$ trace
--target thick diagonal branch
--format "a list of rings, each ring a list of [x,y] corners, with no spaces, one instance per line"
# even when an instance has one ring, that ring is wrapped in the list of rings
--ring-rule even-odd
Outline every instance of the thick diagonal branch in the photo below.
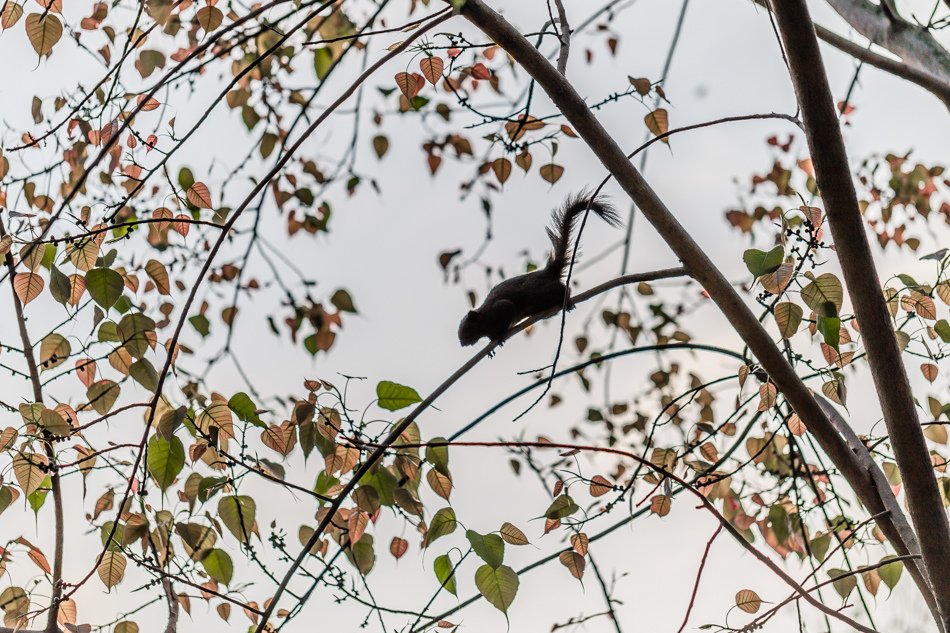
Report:
[[[807,6],[804,0],[783,0],[772,4],[789,62],[789,70],[802,113],[808,143],[825,209],[849,295],[867,353],[869,365],[895,456],[905,487],[910,517],[917,532],[924,564],[929,573],[945,631],[950,623],[950,586],[945,577],[950,565],[950,527],[924,435],[918,419],[914,399],[877,274],[859,207],[835,107]]]

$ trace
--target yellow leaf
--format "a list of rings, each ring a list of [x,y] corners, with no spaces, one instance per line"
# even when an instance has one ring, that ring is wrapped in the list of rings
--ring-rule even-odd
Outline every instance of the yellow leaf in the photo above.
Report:
[[[13,281],[14,288],[18,298],[25,305],[34,300],[42,291],[45,285],[43,278],[38,274],[30,272],[16,274]]]
[[[32,13],[26,17],[26,31],[31,44],[39,56],[50,55],[53,47],[60,39],[63,33],[63,26],[59,19],[54,15],[50,13],[43,14],[39,13]]]
[[[108,590],[119,583],[123,578],[127,563],[125,555],[118,551],[107,551],[103,556],[102,560],[97,568],[98,575]]]
[[[744,612],[752,614],[756,613],[761,608],[761,600],[757,593],[749,589],[744,589],[737,593],[735,598],[736,606]]]
[[[666,133],[669,129],[668,113],[666,109],[659,108],[654,111],[646,115],[644,119],[649,130],[656,136]],[[669,138],[663,138],[662,142],[667,143]]]

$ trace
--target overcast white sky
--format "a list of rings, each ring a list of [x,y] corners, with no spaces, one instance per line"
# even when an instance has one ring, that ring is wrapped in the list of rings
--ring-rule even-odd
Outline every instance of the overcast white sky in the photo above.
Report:
[[[433,180],[425,172],[419,123],[393,117],[384,127],[392,142],[389,156],[377,165],[365,131],[360,151],[360,168],[377,176],[384,194],[377,196],[367,187],[355,198],[336,195],[331,235],[285,240],[283,218],[266,230],[276,244],[320,282],[318,293],[346,286],[355,298],[361,316],[348,318],[334,350],[314,360],[264,330],[264,318],[277,300],[246,302],[238,325],[239,356],[261,393],[299,392],[303,377],[367,376],[351,393],[354,403],[370,402],[376,382],[388,378],[428,392],[470,356],[456,342],[456,323],[467,307],[463,287],[485,288],[474,270],[464,287],[444,284],[436,259],[439,251],[461,247],[469,252],[480,243],[484,222],[476,197],[460,200],[456,185],[469,169],[449,165]],[[749,0],[692,0],[666,87],[672,126],[755,112],[795,113],[793,96],[767,16]],[[732,124],[682,135],[650,154],[646,177],[671,208],[732,279],[746,275],[740,256],[748,242],[727,227],[722,213],[737,201],[736,177],[746,187],[750,173],[767,170],[772,160],[764,138],[796,131],[789,123],[769,121]],[[716,524],[688,501],[678,501],[668,517],[640,519],[592,547],[593,556],[607,578],[617,575],[616,592],[624,633],[678,629],[702,550]],[[845,134],[853,162],[875,152],[913,152],[926,165],[950,160],[950,125],[944,106],[923,90],[867,67],[852,99],[858,107]],[[530,534],[534,547],[508,548],[505,562],[516,569],[562,547],[558,536],[540,537],[545,499],[532,476],[512,477],[504,453],[458,449],[452,454],[456,511],[464,525],[484,534],[508,519]],[[568,75],[591,101],[623,87],[626,75],[658,78],[680,4],[673,0],[639,0],[612,23],[623,35],[617,57],[609,60],[600,35],[577,36]],[[569,168],[554,188],[516,172],[495,204],[495,237],[484,257],[513,271],[524,262],[519,253],[527,247],[537,260],[546,248],[543,230],[550,208],[571,192],[602,179],[604,173],[578,141],[563,143],[558,160]],[[529,380],[516,372],[548,364],[556,338],[553,326],[508,343],[495,358],[482,363],[420,419],[424,438],[448,434]],[[541,633],[574,616],[604,610],[596,579],[589,572],[582,587],[556,562],[524,576],[508,629],[501,614],[482,602],[451,618],[469,630]],[[0,93],[0,117],[16,131],[28,125],[30,96],[49,97],[100,71],[66,42],[38,67],[21,28],[0,37],[0,59],[8,60]],[[789,591],[725,535],[714,545],[690,624],[722,623],[739,589],[752,588],[768,601],[782,600]],[[410,552],[397,566],[385,551],[396,522],[387,518],[376,535],[380,557],[369,579],[377,601],[394,608],[419,608],[438,585],[431,570],[434,557],[464,540],[460,532],[421,555],[412,534]],[[510,421],[529,401],[502,411],[470,435],[470,439],[493,439],[520,431],[566,440],[565,428],[582,417],[587,405],[575,384],[557,387],[569,400],[555,411],[540,407],[518,423]],[[229,168],[247,140],[233,135],[235,113],[221,111],[231,124],[213,122],[190,142],[181,163],[197,167],[215,160]],[[366,609],[334,604],[332,592],[323,592],[288,631],[357,630]],[[276,515],[296,547],[296,526],[313,522],[313,505],[286,492],[257,487],[261,530]],[[145,592],[129,593],[147,579],[136,571],[119,588],[120,602],[93,583],[79,594],[80,622],[111,620],[118,604],[137,605]],[[889,603],[881,591],[876,612],[879,630],[920,630],[919,604],[906,577]],[[629,100],[601,110],[602,120],[626,148],[643,139],[643,108]],[[637,221],[631,270],[646,270],[675,265],[677,261],[644,222]],[[49,507],[36,525],[23,510],[8,509],[0,523],[0,542],[20,534],[48,544]],[[652,359],[618,361],[613,372],[613,394],[641,392]],[[100,541],[77,529],[68,536],[67,580],[84,572]],[[835,97],[843,99],[854,69],[853,61],[823,46]],[[536,31],[547,17],[542,1],[534,0],[505,7],[510,18],[525,31]],[[213,611],[194,600],[192,620],[184,616],[179,630],[226,630]],[[857,378],[851,388],[855,426],[864,431],[878,416],[859,394],[870,385]],[[708,337],[725,346],[736,341],[727,324],[711,307],[700,312]],[[172,98],[181,126],[201,113],[201,103],[218,89]],[[737,369],[721,360],[682,355],[680,361],[711,379]],[[347,117],[313,137],[314,153],[348,140]],[[620,261],[614,257],[580,275],[582,288],[614,276]],[[602,225],[585,230],[585,253],[592,254],[618,238]],[[215,373],[215,390],[227,394],[246,388],[230,365]],[[847,27],[821,2],[809,2],[817,21],[847,35]],[[163,628],[164,612],[159,605],[134,618],[146,633]],[[320,465],[293,460],[292,477],[309,486]],[[114,420],[109,434],[139,434],[139,415]],[[566,2],[572,23],[586,17],[593,2]],[[472,567],[461,571],[459,596],[473,594]],[[791,630],[794,608],[768,625],[766,630]],[[265,583],[247,591],[248,598],[263,602],[272,587]],[[603,618],[590,620],[581,630],[596,632],[613,630]],[[19,583],[33,573],[25,561],[9,568]],[[589,45],[597,57],[593,73],[583,63],[581,50]],[[78,512],[81,492],[76,481],[69,483],[72,510]],[[0,341],[14,338],[12,324],[0,322]],[[901,2],[901,7],[929,11],[929,2]],[[403,617],[386,615],[388,631],[403,625]],[[572,313],[568,327],[590,316],[583,308]],[[22,392],[25,386],[3,377],[2,388]],[[359,72],[352,67],[336,79],[344,86]],[[399,70],[403,62],[380,71],[381,82]],[[67,5],[67,13],[88,14],[88,5]],[[402,2],[389,14],[396,23],[405,15]],[[82,507],[90,509],[98,490],[94,484]],[[454,601],[443,595],[433,608],[449,608]],[[374,40],[378,51],[401,38]],[[231,623],[243,630],[243,615],[235,610]],[[816,617],[809,617],[810,630],[824,630]],[[458,17],[445,30],[463,29]],[[625,206],[616,187],[606,190]],[[732,612],[731,624],[745,621]]]

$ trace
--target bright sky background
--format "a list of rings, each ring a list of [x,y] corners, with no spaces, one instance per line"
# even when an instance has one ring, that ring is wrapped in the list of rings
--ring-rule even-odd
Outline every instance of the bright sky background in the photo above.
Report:
[[[388,378],[427,393],[471,355],[456,344],[456,323],[467,308],[464,287],[485,291],[485,282],[473,268],[462,286],[444,284],[436,259],[440,251],[461,247],[469,254],[480,242],[485,225],[476,196],[460,200],[456,184],[472,169],[448,163],[434,180],[426,171],[418,121],[389,116],[383,126],[391,141],[390,154],[378,164],[369,147],[370,127],[363,132],[358,165],[378,179],[384,193],[378,197],[367,187],[349,200],[337,190],[330,236],[285,238],[285,219],[277,219],[265,231],[296,264],[320,281],[316,291],[327,296],[338,286],[350,289],[361,315],[348,318],[333,351],[314,360],[267,332],[264,318],[279,294],[244,303],[236,336],[242,343],[237,354],[261,393],[300,393],[303,378],[319,377],[342,383],[341,374],[367,377],[350,390],[356,406],[371,401],[376,382]],[[692,1],[666,87],[672,127],[728,116],[760,112],[795,113],[794,97],[766,14],[748,0]],[[681,135],[649,154],[647,180],[731,279],[747,276],[740,255],[749,243],[728,227],[723,216],[753,173],[767,170],[773,160],[764,138],[797,131],[786,121],[736,123]],[[681,497],[666,518],[645,517],[592,546],[592,556],[608,579],[617,574],[615,594],[624,631],[675,631],[680,626],[703,548],[715,522]],[[875,152],[907,152],[926,164],[949,161],[950,126],[944,106],[921,89],[866,67],[853,97],[857,108],[845,133],[852,162]],[[455,509],[464,525],[484,534],[508,519],[529,533],[534,547],[507,548],[506,562],[516,569],[562,547],[559,534],[540,538],[547,501],[533,476],[512,477],[505,453],[459,448],[452,453]],[[591,102],[623,87],[627,75],[659,78],[680,3],[673,0],[640,0],[617,17],[612,27],[623,34],[617,58],[610,60],[601,35],[577,35],[567,74]],[[547,247],[543,231],[551,207],[569,193],[600,180],[604,174],[580,141],[564,142],[557,159],[568,168],[564,180],[549,188],[534,176],[522,180],[518,170],[495,203],[494,240],[483,258],[517,272],[526,247],[537,262]],[[507,344],[494,359],[484,361],[419,420],[424,437],[447,435],[529,380],[516,373],[548,364],[556,338],[555,327],[546,325]],[[554,622],[604,610],[602,595],[590,569],[582,588],[557,562],[525,575],[507,627],[500,613],[482,602],[449,619],[470,631],[547,632]],[[29,129],[29,97],[52,97],[81,79],[85,85],[102,70],[65,42],[39,67],[19,27],[0,38],[0,58],[8,60],[0,93],[0,117],[15,130]],[[753,588],[767,601],[783,600],[788,589],[724,535],[713,548],[690,624],[721,623],[739,589]],[[419,609],[438,585],[431,570],[435,556],[464,541],[461,531],[421,555],[412,533],[410,552],[397,566],[385,551],[397,522],[386,517],[377,533],[378,560],[369,580],[378,603],[396,608]],[[584,415],[587,403],[572,381],[556,387],[568,402],[551,411],[541,406],[516,424],[510,420],[531,401],[526,399],[499,413],[468,437],[487,440],[519,433],[567,439],[564,429]],[[230,125],[214,121],[191,140],[180,160],[196,169],[219,160],[206,182],[213,187],[242,152],[248,139],[233,135],[237,113],[217,111]],[[296,526],[313,522],[313,504],[283,491],[253,486],[263,534],[271,517],[279,516],[293,551],[297,548]],[[89,511],[101,487],[92,483],[86,500],[75,479],[68,484],[67,512],[76,527],[67,536],[66,580],[84,573],[100,541],[81,532],[79,503]],[[331,592],[323,592],[286,631],[357,630],[366,609],[334,604]],[[926,619],[906,573],[895,597],[886,603],[880,591],[875,621],[881,631],[920,630]],[[111,620],[117,603],[137,605],[146,592],[130,593],[148,579],[135,571],[118,588],[123,600],[105,596],[95,580],[78,595],[81,621]],[[624,147],[634,147],[642,141],[644,108],[629,99],[601,110],[600,117]],[[676,258],[638,217],[630,270],[648,270],[676,265]],[[27,513],[11,507],[0,522],[0,543],[19,534],[48,545],[52,510],[45,507],[37,525]],[[644,388],[652,357],[619,360],[613,368],[612,393],[638,393]],[[854,61],[822,46],[835,97],[843,99],[854,69]],[[525,31],[536,31],[547,17],[542,1],[507,3],[507,16]],[[850,384],[854,426],[864,432],[879,416],[862,394],[871,384],[858,376]],[[214,76],[193,97],[173,96],[181,130],[217,89]],[[347,142],[350,118],[339,117],[311,140],[314,154]],[[180,630],[226,630],[226,626],[199,600],[193,600],[192,620],[183,614]],[[697,315],[707,329],[699,334],[726,346],[736,340],[724,321],[711,306]],[[717,358],[681,355],[680,361],[709,379],[735,372],[736,367]],[[585,254],[592,255],[619,238],[607,228],[592,223],[585,232]],[[620,260],[615,256],[579,275],[581,288],[615,276]],[[230,365],[222,363],[213,383],[221,394],[246,389]],[[134,617],[145,633],[163,630],[165,612],[160,604]],[[297,456],[287,468],[294,480],[309,486],[321,465],[312,460],[305,469]],[[817,21],[847,35],[847,27],[821,2],[809,2]],[[109,434],[137,436],[142,427],[137,413],[113,421]],[[792,630],[795,609],[788,609],[765,630]],[[587,16],[591,2],[567,2],[572,24]],[[459,596],[473,594],[472,566],[461,570]],[[582,630],[596,632],[613,630],[602,617],[588,622]],[[10,568],[19,583],[33,572],[28,561]],[[586,306],[570,314],[568,330],[592,314]],[[582,51],[587,45],[596,53],[595,74],[584,65]],[[264,583],[246,593],[262,603],[273,586]],[[343,87],[359,72],[353,64],[335,79]],[[375,86],[403,68],[404,62],[383,68]],[[377,52],[401,38],[394,35],[372,40]],[[385,615],[387,631],[405,624],[401,616]],[[13,323],[2,323],[0,341],[14,339]],[[236,609],[231,620],[234,630],[244,629],[244,617]],[[405,3],[396,3],[391,22],[402,21]],[[24,386],[2,377],[1,388],[22,391]],[[199,351],[214,349],[186,330]],[[928,11],[929,2],[915,1],[900,5]],[[627,204],[616,187],[607,187],[623,209]],[[67,6],[67,13],[88,14],[88,6]],[[433,607],[442,610],[454,602],[443,595]],[[462,18],[455,18],[444,30],[463,29]],[[809,630],[824,630],[812,613]],[[61,315],[37,315],[37,320],[54,320]],[[575,358],[570,350],[562,360],[562,367]],[[732,612],[731,624],[746,621]],[[5,133],[5,145],[19,134]],[[621,518],[616,512],[601,527]],[[0,300],[7,311],[7,289]]]

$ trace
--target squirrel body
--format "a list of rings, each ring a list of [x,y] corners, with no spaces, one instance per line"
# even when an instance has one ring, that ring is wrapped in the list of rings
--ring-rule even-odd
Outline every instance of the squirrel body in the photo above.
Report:
[[[583,192],[570,198],[552,214],[552,226],[547,229],[548,236],[552,243],[553,250],[546,267],[505,280],[493,287],[479,307],[469,311],[461,321],[458,332],[460,344],[464,346],[473,345],[484,336],[495,341],[501,340],[510,327],[523,319],[564,305],[567,290],[562,278],[570,259],[570,245],[573,223],[589,209],[612,227],[621,224],[617,212],[604,198],[591,196]]]

